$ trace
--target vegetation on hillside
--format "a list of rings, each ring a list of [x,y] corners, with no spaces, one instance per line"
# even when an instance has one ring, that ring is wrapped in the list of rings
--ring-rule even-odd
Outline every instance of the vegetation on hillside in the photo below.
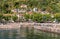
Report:
[[[11,10],[16,9],[20,9],[22,7],[19,7],[23,4],[27,5],[27,10],[30,9],[32,9],[36,7],[37,8],[39,8],[37,9],[43,11],[41,12],[45,11],[50,13],[54,13],[53,16],[54,14],[54,18],[51,17],[51,14],[39,14],[33,13],[31,16],[30,14],[26,15],[27,14],[24,15],[26,20],[28,21],[28,19],[32,19],[30,20],[38,22],[43,22],[52,21],[57,19],[57,21],[60,21],[60,17],[59,19],[60,15],[59,12],[60,14],[60,0],[0,0],[0,15],[0,19],[4,19],[3,18],[6,20],[9,20],[11,17],[14,21],[18,18],[15,16],[11,16],[13,17],[7,16],[5,16],[1,15],[2,14],[8,14],[12,13]],[[57,13],[57,14],[56,15],[56,13]]]
[[[26,21],[30,21],[28,20],[31,19],[31,21],[36,22],[40,22],[38,23],[45,22],[55,22],[53,21],[57,22],[60,22],[60,13],[52,14],[44,14],[38,13],[34,13],[32,14],[25,14],[24,16],[26,20]]]
[[[17,8],[21,8],[20,7],[21,4],[25,4],[29,7],[27,8],[31,7],[30,8],[36,7],[42,10],[43,11],[47,11],[51,13],[59,13],[60,11],[60,7],[59,3],[60,5],[60,0],[0,0],[0,12],[5,13],[11,13],[11,9]]]

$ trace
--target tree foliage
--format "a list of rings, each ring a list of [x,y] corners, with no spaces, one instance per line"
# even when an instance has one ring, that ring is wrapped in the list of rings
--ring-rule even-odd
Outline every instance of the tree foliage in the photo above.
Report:
[[[59,23],[60,21],[60,13],[56,13],[55,15],[54,13],[54,17]]]
[[[15,15],[16,16],[12,16],[12,20],[15,21],[19,18]]]
[[[41,9],[43,11],[48,11],[53,13],[58,12],[60,12],[60,5],[59,6],[58,3],[60,4],[59,2],[60,2],[60,0],[0,0],[0,10],[3,10],[1,11],[0,12],[7,13],[9,12],[10,14],[11,10],[11,9],[16,8],[20,8],[21,3],[22,4],[25,4],[29,6],[27,7],[33,8],[31,7],[36,7]]]

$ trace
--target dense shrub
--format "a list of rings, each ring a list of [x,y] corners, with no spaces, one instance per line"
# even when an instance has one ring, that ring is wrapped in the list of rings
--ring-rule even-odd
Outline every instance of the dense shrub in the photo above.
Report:
[[[0,21],[3,17],[3,14],[0,14]]]
[[[35,22],[45,22],[52,21],[53,17],[52,19],[51,14],[42,14],[38,13],[34,13],[32,14],[25,14],[24,16],[27,21],[29,20],[27,19],[30,19]]]
[[[56,21],[60,22],[60,13],[56,13],[55,15],[54,13],[54,19],[55,17]]]
[[[41,22],[42,22],[42,14],[40,14],[34,13],[32,17],[32,21]]]
[[[11,20],[11,16],[3,16],[3,20],[4,19],[7,21]]]
[[[49,21],[53,21],[52,20],[51,14],[43,14],[42,20],[45,22]]]
[[[12,16],[12,20],[15,21],[19,18],[15,15],[16,16]]]
[[[24,14],[24,16],[27,22],[30,18],[30,14]]]

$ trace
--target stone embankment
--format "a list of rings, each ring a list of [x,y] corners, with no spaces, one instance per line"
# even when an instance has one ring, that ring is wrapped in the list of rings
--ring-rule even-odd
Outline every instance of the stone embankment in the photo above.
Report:
[[[28,28],[33,27],[34,27],[34,29],[45,31],[57,33],[60,33],[60,23],[29,23],[25,22],[23,23],[9,23],[4,25],[0,25],[0,29],[17,29],[21,27],[21,26],[26,27],[30,27]]]
[[[0,26],[0,29],[7,30],[12,29],[16,29],[20,27],[19,24],[21,23],[9,23],[5,24],[1,24]]]
[[[48,32],[56,33],[60,33],[60,23],[21,23],[19,24],[23,26],[34,27],[34,29],[35,29]]]

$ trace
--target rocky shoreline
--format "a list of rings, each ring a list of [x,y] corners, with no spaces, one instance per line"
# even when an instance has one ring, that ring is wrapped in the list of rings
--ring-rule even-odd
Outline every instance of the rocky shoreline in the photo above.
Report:
[[[60,33],[60,23],[30,23],[25,22],[21,23],[9,23],[5,25],[0,25],[0,29],[8,30],[13,29],[20,29],[21,26],[26,27],[30,27],[28,28],[33,27],[35,28],[33,29],[35,29],[48,32]]]
[[[60,35],[60,23],[21,23],[22,26],[34,27],[34,29],[40,30],[46,32],[57,33],[59,33]]]
[[[7,30],[12,29],[16,29],[20,27],[19,24],[20,23],[9,23],[5,24],[4,25],[2,24],[0,25],[0,29]]]

